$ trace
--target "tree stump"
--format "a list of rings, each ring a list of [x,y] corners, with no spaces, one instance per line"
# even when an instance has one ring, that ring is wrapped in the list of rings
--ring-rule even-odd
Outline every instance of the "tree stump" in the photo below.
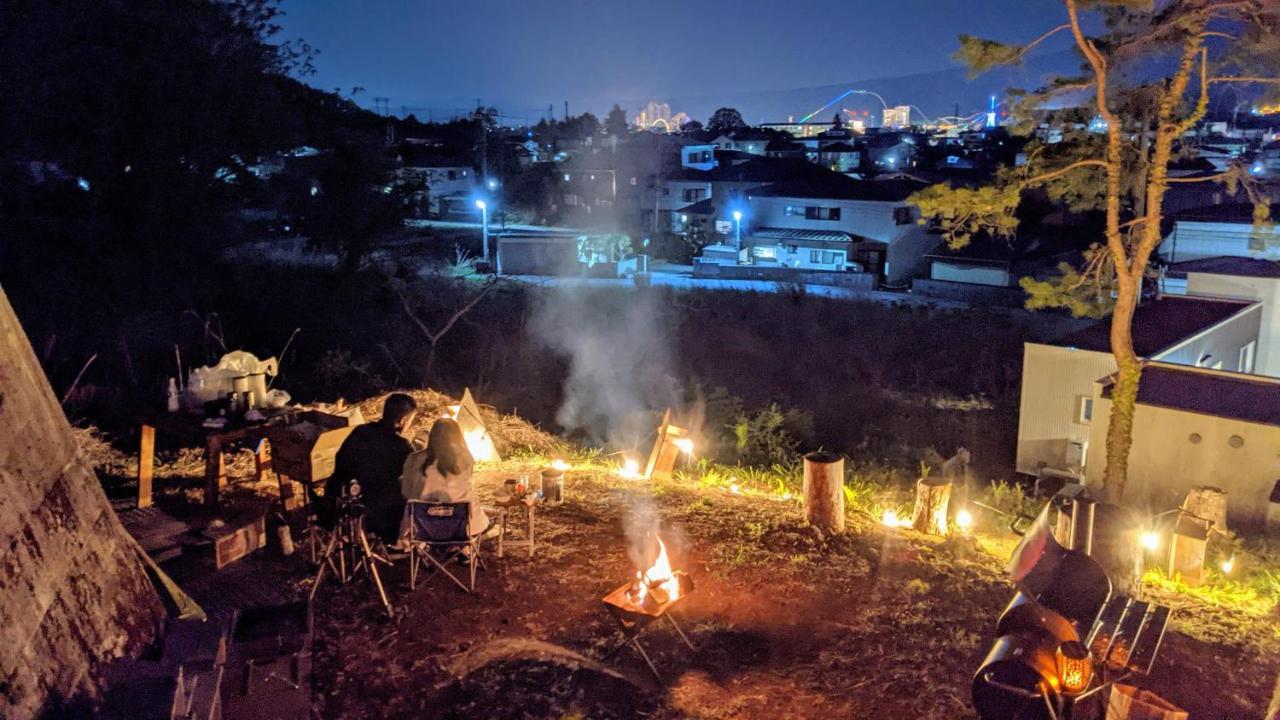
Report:
[[[843,491],[844,465],[843,458],[833,453],[825,452],[813,452],[804,457],[803,490],[805,519],[810,525],[827,530],[843,531],[845,527],[844,498]]]
[[[919,532],[945,536],[948,528],[948,511],[952,488],[951,482],[944,477],[922,477],[917,483],[915,502],[912,519],[912,527]]]
[[[1207,529],[1211,536],[1215,531],[1224,534],[1228,532],[1227,521],[1227,494],[1221,489],[1210,486],[1197,486],[1189,490],[1182,506],[1183,510],[1199,518],[1212,523]]]

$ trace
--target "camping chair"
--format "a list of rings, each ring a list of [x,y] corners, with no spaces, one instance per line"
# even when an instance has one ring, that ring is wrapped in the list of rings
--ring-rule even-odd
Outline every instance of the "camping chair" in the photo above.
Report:
[[[466,592],[473,592],[477,568],[483,566],[479,556],[480,543],[483,533],[469,535],[469,502],[434,502],[418,500],[408,500],[405,511],[409,526],[409,538],[410,581],[411,589],[415,589],[419,565],[425,561],[443,573]],[[460,555],[467,566],[469,577],[466,583],[447,567],[447,562]]]

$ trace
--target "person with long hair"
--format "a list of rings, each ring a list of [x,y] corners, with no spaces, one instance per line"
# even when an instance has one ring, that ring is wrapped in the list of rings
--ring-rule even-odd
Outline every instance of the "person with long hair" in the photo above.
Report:
[[[430,432],[426,449],[412,453],[406,460],[401,477],[401,491],[405,500],[424,500],[434,502],[467,502],[469,506],[468,532],[473,535],[484,532],[489,527],[489,518],[478,502],[472,480],[473,458],[467,447],[462,430],[456,421],[446,418],[435,420]]]

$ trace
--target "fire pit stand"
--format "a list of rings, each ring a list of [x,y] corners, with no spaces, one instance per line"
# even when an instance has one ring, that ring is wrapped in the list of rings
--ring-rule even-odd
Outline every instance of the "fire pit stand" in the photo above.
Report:
[[[658,600],[651,591],[639,605],[629,596],[633,586],[630,582],[617,588],[601,599],[622,632],[623,639],[603,656],[602,660],[607,660],[630,644],[644,661],[657,680],[661,683],[662,677],[638,638],[662,618],[667,619],[686,646],[692,651],[697,650],[669,610],[693,589],[692,583],[686,574],[676,573],[681,591],[676,598]]]

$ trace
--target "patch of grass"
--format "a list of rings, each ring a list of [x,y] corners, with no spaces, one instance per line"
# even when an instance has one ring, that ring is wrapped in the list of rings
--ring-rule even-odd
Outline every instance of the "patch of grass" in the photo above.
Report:
[[[1203,604],[1235,611],[1254,616],[1264,616],[1271,612],[1280,600],[1280,576],[1264,571],[1258,574],[1269,576],[1260,583],[1253,579],[1242,582],[1226,579],[1219,573],[1209,571],[1210,582],[1197,586],[1188,585],[1178,577],[1169,577],[1162,569],[1149,569],[1143,576],[1144,584],[1198,601]],[[1270,582],[1276,582],[1276,594],[1271,596],[1268,592]]]

